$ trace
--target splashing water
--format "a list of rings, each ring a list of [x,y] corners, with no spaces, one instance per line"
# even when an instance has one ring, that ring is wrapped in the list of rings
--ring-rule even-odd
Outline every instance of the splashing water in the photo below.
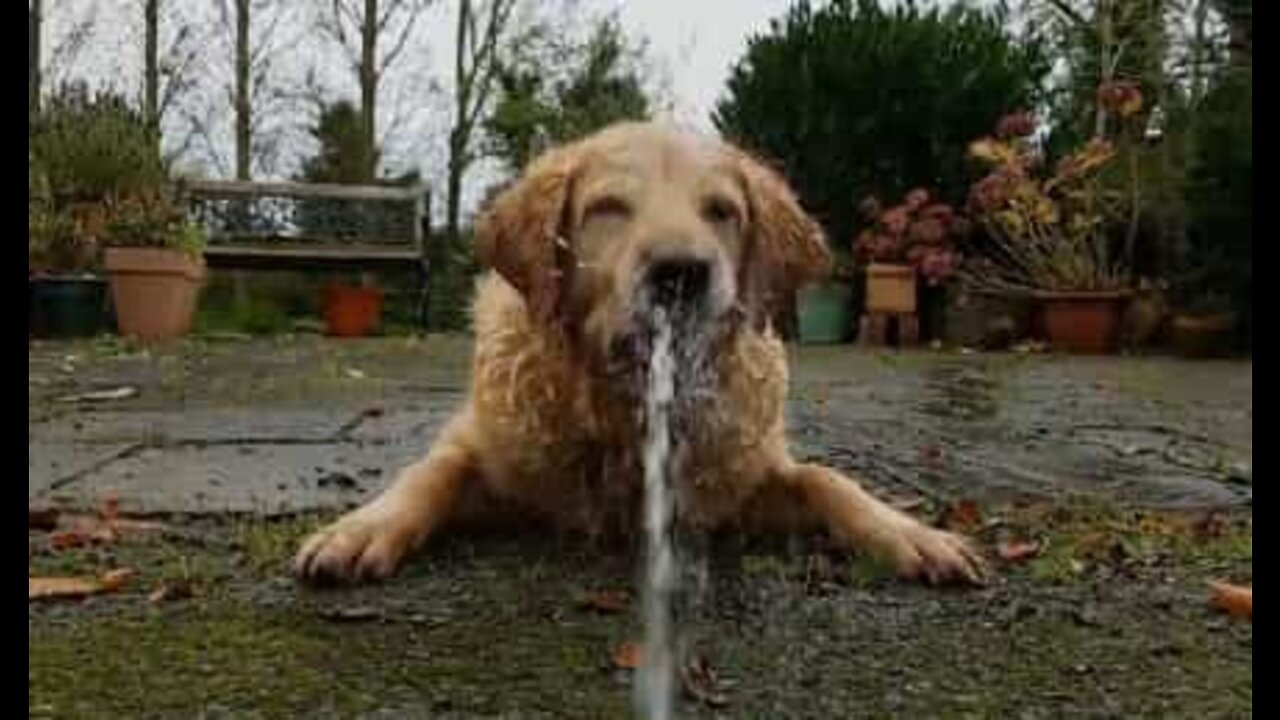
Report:
[[[644,521],[646,536],[646,559],[643,607],[646,628],[645,655],[636,686],[636,704],[640,715],[654,720],[667,720],[673,716],[675,675],[675,656],[672,622],[672,600],[677,586],[678,574],[672,529],[675,505],[669,474],[672,444],[671,415],[675,397],[675,378],[676,362],[672,324],[665,309],[655,308],[652,314],[653,336],[648,371],[645,406],[647,431],[643,454],[645,493]]]

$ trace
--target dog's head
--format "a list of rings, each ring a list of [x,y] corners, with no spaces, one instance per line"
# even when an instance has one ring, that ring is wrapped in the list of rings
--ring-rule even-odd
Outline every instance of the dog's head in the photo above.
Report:
[[[663,306],[705,329],[728,327],[742,320],[761,324],[804,282],[826,275],[832,263],[819,226],[807,216],[781,178],[748,155],[719,141],[649,124],[623,124],[548,153],[533,163],[521,180],[501,195],[481,220],[477,235],[479,256],[522,294],[535,320],[565,329],[601,357],[612,359],[628,345],[627,339],[642,331],[645,319],[654,306]]]

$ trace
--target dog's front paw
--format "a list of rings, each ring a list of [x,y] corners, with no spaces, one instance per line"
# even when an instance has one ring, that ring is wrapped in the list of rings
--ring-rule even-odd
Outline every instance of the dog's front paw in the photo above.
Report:
[[[925,581],[935,585],[950,583],[985,585],[989,572],[988,565],[982,555],[967,538],[947,532],[931,528],[913,520],[905,520],[890,542],[889,552],[890,558],[899,574],[906,578]]]
[[[302,546],[295,560],[294,571],[301,580],[313,583],[375,581],[384,580],[395,573],[418,544],[422,536],[421,528],[401,515],[383,508],[376,503],[351,513],[311,536]]]

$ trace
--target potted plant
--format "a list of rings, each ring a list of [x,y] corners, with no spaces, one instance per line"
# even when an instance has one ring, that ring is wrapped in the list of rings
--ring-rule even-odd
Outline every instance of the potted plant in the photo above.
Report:
[[[73,84],[61,88],[49,98],[31,124],[29,148],[44,171],[54,203],[78,224],[83,235],[94,241],[101,241],[106,232],[108,210],[105,205],[108,198],[117,195],[126,196],[160,186],[166,180],[164,163],[154,136],[140,112],[121,96],[107,92],[92,93],[85,85]]]
[[[55,209],[42,177],[33,162],[29,183],[29,336],[62,338],[87,337],[99,334],[105,330],[107,323],[107,300],[105,283],[95,274],[98,258],[97,246],[85,237],[68,215]]]
[[[852,313],[853,293],[847,259],[837,258],[837,269],[828,280],[807,285],[799,290],[797,298],[797,331],[800,342],[806,344],[837,344],[845,342],[849,337],[852,327]]]
[[[206,273],[203,253],[205,239],[203,229],[187,218],[184,205],[168,191],[145,191],[109,202],[110,217],[104,259],[121,334],[149,341],[166,341],[184,336],[190,331],[198,297]]]
[[[1173,315],[1170,325],[1170,335],[1174,351],[1182,357],[1201,359],[1226,356],[1233,348],[1238,317],[1233,308],[1230,298],[1224,295],[1208,293],[1197,298]]]
[[[323,299],[323,310],[325,322],[326,334],[332,337],[352,338],[368,336],[376,329],[380,321],[383,303],[383,294],[378,288],[365,284],[334,283],[325,288]]]
[[[1045,332],[1052,347],[1067,352],[1106,354],[1118,351],[1125,307],[1130,297],[1131,279],[1123,258],[1116,253],[1108,235],[1124,214],[1125,194],[1105,188],[1099,176],[1117,154],[1111,143],[1099,138],[1061,160],[1051,172],[1044,172],[1042,158],[1028,138],[1035,130],[1035,122],[1025,115],[1003,120],[998,136],[973,143],[969,154],[987,168],[987,175],[972,187],[968,212],[985,232],[963,274],[970,286],[980,290],[1029,295],[1040,301]]]
[[[955,248],[955,239],[966,233],[967,223],[948,204],[934,201],[928,190],[918,189],[908,194],[902,203],[885,210],[875,198],[863,202],[862,213],[871,226],[860,234],[854,244],[854,255],[866,268],[866,313],[888,315],[915,315],[921,310],[921,295],[933,298],[956,273],[959,263],[959,255]]]

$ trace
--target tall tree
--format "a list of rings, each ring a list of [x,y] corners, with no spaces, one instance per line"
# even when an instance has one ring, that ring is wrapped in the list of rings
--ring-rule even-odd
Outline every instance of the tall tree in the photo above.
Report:
[[[376,163],[379,120],[379,94],[387,72],[403,54],[413,36],[421,15],[433,4],[433,0],[331,0],[327,9],[321,13],[320,28],[346,51],[350,65],[356,77],[360,93],[361,135],[363,139],[365,160]],[[378,174],[378,166],[372,165],[364,168],[364,181],[373,182]]]
[[[252,92],[252,53],[251,49],[252,11],[252,0],[235,0],[235,124],[236,178],[246,182],[252,175],[253,115]]]
[[[461,198],[465,175],[476,159],[473,142],[492,101],[502,63],[502,52],[514,50],[509,34],[513,28],[513,19],[519,0],[460,0],[457,20],[454,89],[454,123],[450,134],[447,185],[446,229],[450,238],[456,238],[460,232]]]
[[[546,147],[579,138],[616,121],[644,119],[649,116],[651,103],[645,88],[643,73],[643,46],[629,41],[616,17],[608,17],[594,23],[586,40],[566,38],[560,33],[548,33],[544,42],[534,43],[524,57],[507,60],[501,70],[496,104],[485,124],[491,154],[503,161],[511,171],[518,172]]]
[[[368,158],[362,119],[359,111],[352,103],[343,101],[322,107],[315,126],[309,131],[319,148],[318,153],[304,164],[301,175],[302,180],[313,183],[342,184],[359,184],[367,182],[366,176],[367,168],[378,164],[377,149],[373,158]]]
[[[194,83],[193,71],[202,56],[201,39],[196,36],[194,20],[182,3],[162,2],[158,0],[141,0],[143,27],[143,73],[142,104],[144,120],[158,145],[162,143],[166,126],[165,121],[185,92],[191,89]],[[171,147],[174,155],[181,154],[191,140],[189,136],[183,138],[176,148]]]
[[[42,0],[32,0],[29,9],[29,116],[33,117],[38,114],[40,105],[40,96],[42,88],[41,66],[42,58],[42,27],[43,17]]]
[[[154,132],[158,135],[160,126],[160,69],[159,46],[160,12],[160,0],[144,0],[144,116]]]

